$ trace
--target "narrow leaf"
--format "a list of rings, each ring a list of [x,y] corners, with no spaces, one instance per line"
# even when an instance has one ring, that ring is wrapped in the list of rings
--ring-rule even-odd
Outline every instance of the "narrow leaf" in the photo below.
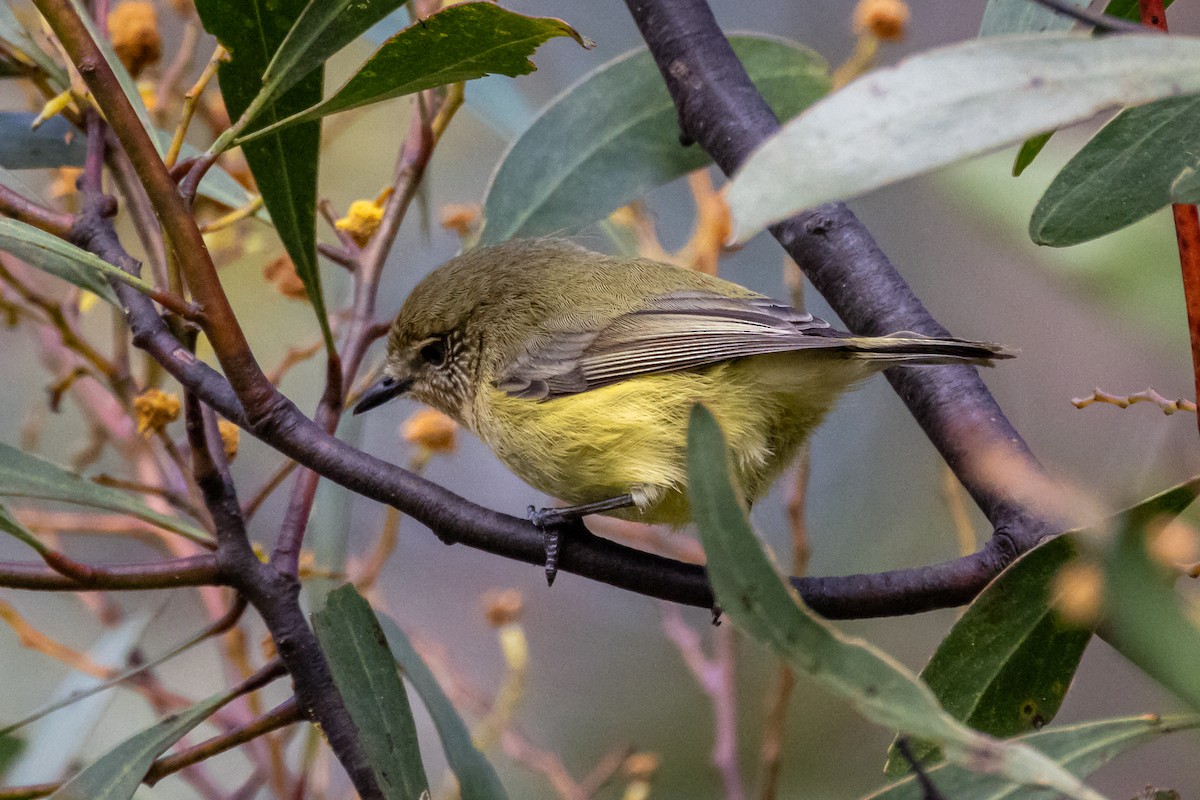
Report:
[[[825,202],[847,198],[1076,122],[1112,107],[1137,104],[1200,91],[1200,39],[1154,34],[1095,37],[1067,34],[978,39],[919,54],[893,67],[875,71],[819,102],[784,127],[751,155],[725,191],[741,242],[765,225]]]
[[[24,748],[24,744],[23,740],[16,736],[9,734],[0,734],[0,779],[2,779],[7,769],[10,765]]]
[[[51,796],[51,800],[130,800],[157,758],[234,696],[229,692],[223,692],[198,703],[179,713],[168,717],[119,744],[71,778]]]
[[[1101,627],[1106,639],[1115,649],[1196,709],[1200,710],[1200,675],[1194,667],[1200,663],[1200,629],[1194,624],[1191,609],[1186,606],[1174,589],[1178,571],[1175,565],[1166,566],[1152,559],[1146,549],[1146,541],[1191,503],[1200,491],[1199,476],[1159,495],[1144,505],[1139,514],[1131,514],[1125,519],[1107,556],[1104,616]]]
[[[121,490],[96,484],[52,463],[0,442],[0,497],[15,497],[59,501],[126,514],[174,532],[199,543],[211,544],[212,540],[205,531],[190,523],[155,511]]]
[[[1065,624],[1052,609],[1051,585],[1060,570],[1078,552],[1073,537],[1059,536],[1025,554],[988,585],[969,607],[942,642],[920,675],[947,712],[976,730],[1003,738],[1036,731],[1052,720],[1057,713],[1091,636],[1091,631]],[[900,777],[911,767],[893,743],[885,770],[887,776]],[[910,742],[914,757],[925,764],[941,759],[938,748]]]
[[[48,552],[48,548],[27,528],[18,521],[4,506],[0,505],[0,530],[23,542],[39,553]]]
[[[513,77],[530,73],[537,68],[528,58],[540,45],[552,38],[568,36],[587,47],[586,40],[565,22],[554,18],[527,17],[507,10],[491,2],[470,2],[446,8],[397,33],[383,44],[331,98],[238,139],[246,143],[279,128],[447,84],[475,79],[490,74],[501,74]]]
[[[1,111],[0,116],[0,167],[11,169],[55,168],[63,166],[82,166],[86,150],[84,137],[75,130],[66,119],[57,116],[47,120],[35,130],[30,127],[38,115],[30,112]]]
[[[95,294],[113,305],[120,304],[106,278],[114,278],[145,292],[152,291],[150,285],[110,264],[97,256],[45,231],[12,218],[0,218],[0,250],[15,256],[30,265]]]
[[[1014,160],[1012,171],[1013,177],[1019,177],[1023,172],[1037,157],[1052,137],[1054,132],[1050,131],[1032,137],[1023,142]]]
[[[73,706],[70,712],[42,719],[27,729],[25,747],[6,775],[6,781],[11,785],[34,784],[58,780],[75,760],[112,701],[112,694],[91,697]],[[104,632],[87,651],[87,656],[93,663],[112,669],[119,669],[127,664],[131,653],[137,646],[151,618],[150,613],[132,614],[117,627]],[[49,698],[54,703],[88,690],[101,682],[99,678],[80,672],[72,672],[56,688]]]
[[[1103,12],[1108,15],[1132,21],[1140,21],[1140,13],[1139,0],[1111,0]],[[1168,8],[1173,4],[1174,0],[1164,0],[1163,4],[1164,8]]]
[[[242,148],[272,221],[306,289],[328,349],[334,347],[322,290],[316,251],[316,210],[320,136],[319,124],[312,122],[264,137]],[[196,7],[205,29],[230,51],[230,59],[220,65],[218,76],[221,92],[231,117],[238,119],[262,89],[262,75],[274,53],[305,6],[305,0],[198,0]],[[264,125],[294,114],[321,101],[324,70],[319,66],[274,99],[255,118]]]
[[[1048,729],[1021,737],[1018,741],[1037,749],[1079,778],[1084,778],[1116,756],[1133,748],[1150,742],[1170,733],[1200,727],[1200,717],[1189,715],[1169,716],[1145,715],[1141,716],[1089,722],[1058,728]],[[1029,791],[995,776],[973,773],[954,765],[941,765],[928,770],[927,774],[943,797],[959,800],[1018,800],[1031,797]],[[870,795],[863,800],[923,800],[926,796],[912,776]],[[1050,795],[1039,792],[1038,797]]]
[[[328,660],[335,683],[358,730],[363,749],[385,797],[396,800],[414,800],[429,790],[422,763],[410,704],[380,626],[368,603],[348,584],[329,593],[324,608],[313,615],[313,626]]]
[[[136,83],[117,55],[109,38],[101,34],[92,16],[79,0],[69,0],[73,8],[114,74],[123,91],[133,108],[144,129],[148,132],[160,155],[166,151],[163,145],[153,136],[154,126]]]
[[[65,89],[68,84],[67,74],[57,62],[43,51],[28,30],[17,17],[9,3],[0,3],[0,39],[25,55],[47,75],[56,89]]]
[[[475,745],[467,727],[427,666],[398,625],[389,616],[379,613],[377,617],[387,639],[392,655],[426,707],[438,731],[449,766],[456,776],[459,786],[459,796],[464,800],[504,800],[508,797],[493,767]]]
[[[1039,33],[1070,30],[1077,23],[1071,18],[1053,11],[1032,0],[989,0],[983,15],[979,36],[984,37],[1009,34],[1032,33]],[[1071,5],[1082,8],[1088,7],[1090,0],[1068,0]]]
[[[1197,168],[1200,164],[1194,166],[1186,166],[1172,182],[1170,190],[1172,203],[1195,204],[1200,203],[1200,172]]]
[[[598,68],[553,100],[504,155],[487,191],[484,210],[485,222],[480,244],[494,244],[514,237],[543,235],[588,225],[654,188],[712,162],[698,147],[683,147],[678,140],[678,114],[650,53],[642,48],[623,55]],[[732,36],[730,42],[749,75],[780,119],[789,119],[828,91],[830,84],[827,65],[816,53],[789,41],[764,36]]]
[[[1053,788],[1069,797],[1099,800],[1100,796],[1036,750],[1022,745],[1002,742],[969,729],[942,710],[932,692],[902,665],[866,643],[847,636],[808,610],[784,584],[748,523],[729,478],[728,455],[721,430],[711,413],[699,405],[691,413],[687,453],[689,500],[708,559],[707,572],[721,608],[739,628],[775,652],[826,689],[848,701],[867,719],[905,734],[940,743],[950,761],[978,770],[993,772],[1015,783]]]
[[[1060,247],[1086,242],[1125,227],[1167,206],[1171,202],[1172,184],[1183,169],[1200,161],[1200,140],[1194,134],[1200,122],[1200,97],[1170,98],[1121,112],[1099,131],[1058,173],[1035,208],[1030,221],[1030,237],[1038,244]]]
[[[310,0],[274,55],[263,76],[264,87],[261,91],[269,97],[285,91],[382,19],[405,4],[408,0]]]

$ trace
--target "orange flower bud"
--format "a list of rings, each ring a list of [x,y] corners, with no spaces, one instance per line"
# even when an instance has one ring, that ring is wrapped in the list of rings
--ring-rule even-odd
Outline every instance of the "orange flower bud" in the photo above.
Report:
[[[904,39],[911,12],[905,0],[860,0],[854,11],[853,18],[854,31],[860,35],[868,33],[884,41],[900,41]]]
[[[424,408],[415,412],[402,426],[402,436],[408,443],[416,445],[432,453],[451,453],[456,447],[458,425],[455,421],[440,411],[429,408]]]
[[[286,253],[281,255],[266,265],[263,270],[264,278],[273,283],[281,294],[291,299],[306,300],[308,296],[303,282],[297,274],[294,263]]]
[[[162,52],[162,42],[158,27],[157,14],[153,3],[140,0],[127,0],[113,8],[108,17],[109,30],[114,50],[131,75],[136,78],[145,67],[158,61]]]

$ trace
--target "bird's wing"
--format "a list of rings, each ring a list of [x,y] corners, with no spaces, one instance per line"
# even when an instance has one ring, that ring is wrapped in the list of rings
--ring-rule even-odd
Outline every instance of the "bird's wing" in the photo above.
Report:
[[[766,297],[733,298],[701,290],[671,292],[653,299],[644,307],[616,318],[597,330],[556,332],[541,338],[502,371],[495,385],[504,392],[522,398],[544,400],[585,391],[637,376],[701,367],[741,357],[803,349],[845,346],[842,333],[830,329],[826,322]]]

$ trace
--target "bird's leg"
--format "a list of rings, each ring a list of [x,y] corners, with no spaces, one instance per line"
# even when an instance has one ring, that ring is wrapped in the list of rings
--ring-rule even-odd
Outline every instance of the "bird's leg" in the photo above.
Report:
[[[533,524],[542,531],[546,559],[545,568],[548,585],[552,585],[557,574],[561,530],[565,525],[574,524],[582,525],[582,517],[593,514],[635,506],[632,495],[626,494],[600,501],[557,508],[545,508],[537,509],[531,505],[528,510],[528,517]]]

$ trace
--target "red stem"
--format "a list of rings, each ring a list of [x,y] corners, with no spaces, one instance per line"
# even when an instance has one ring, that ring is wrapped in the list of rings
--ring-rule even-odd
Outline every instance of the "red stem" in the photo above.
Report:
[[[1200,397],[1200,216],[1195,205],[1174,204],[1172,208],[1178,245],[1192,356],[1194,391],[1196,397]],[[1141,24],[1157,28],[1165,33],[1168,29],[1163,0],[1139,0]],[[1196,421],[1200,430],[1200,415]]]

